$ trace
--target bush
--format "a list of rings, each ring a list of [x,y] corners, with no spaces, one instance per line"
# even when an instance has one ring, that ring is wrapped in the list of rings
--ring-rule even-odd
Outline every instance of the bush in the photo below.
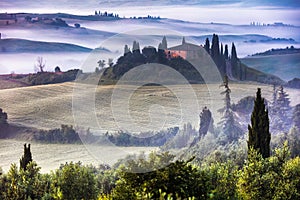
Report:
[[[66,72],[61,73],[43,72],[37,72],[39,73],[29,75],[27,79],[27,82],[32,85],[39,85],[50,84],[61,83],[75,80],[77,76],[78,73],[81,73],[81,70],[77,69],[72,69],[74,70],[69,70]]]

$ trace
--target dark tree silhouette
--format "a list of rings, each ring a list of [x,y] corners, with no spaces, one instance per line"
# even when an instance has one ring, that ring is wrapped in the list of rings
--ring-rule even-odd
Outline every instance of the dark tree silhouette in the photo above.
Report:
[[[220,54],[219,43],[219,39],[218,35],[214,34],[213,33],[212,43],[211,52],[211,56],[212,58],[215,62],[218,67],[220,64]]]
[[[208,54],[209,53],[210,55],[210,43],[208,38],[207,37],[205,43],[204,47]]]
[[[2,125],[6,125],[7,123],[7,114],[8,113],[4,112],[3,111],[0,107],[0,127]]]
[[[20,160],[20,169],[23,169],[25,171],[27,169],[27,165],[31,162],[32,162],[32,155],[30,149],[30,145],[29,143],[27,148],[26,144],[25,142],[24,147],[24,154]]]
[[[128,53],[130,53],[130,50],[127,44],[124,46],[124,56]]]
[[[139,42],[135,41],[133,41],[133,45],[132,50],[133,53],[140,53],[140,47]]]
[[[56,66],[55,68],[55,72],[61,72],[61,70],[59,66]]]
[[[161,49],[166,50],[168,48],[167,45],[168,47],[167,43],[166,36],[164,36],[162,40],[161,47]]]
[[[200,138],[204,137],[207,133],[209,129],[212,125],[213,123],[212,114],[210,110],[205,106],[202,111],[200,115],[200,121],[199,136]]]
[[[223,44],[221,42],[221,47],[220,54],[223,58],[224,53],[223,48]]]
[[[251,148],[252,148],[256,150],[261,154],[263,158],[268,158],[270,155],[270,145],[271,135],[269,131],[269,124],[268,111],[265,107],[264,98],[262,98],[261,94],[261,90],[262,89],[258,88],[255,101],[254,104],[254,108],[251,117],[251,125],[252,126],[248,125],[249,136],[248,143],[248,151],[249,153]]]
[[[228,45],[226,43],[224,53],[224,58],[227,60],[229,57],[228,49]]]

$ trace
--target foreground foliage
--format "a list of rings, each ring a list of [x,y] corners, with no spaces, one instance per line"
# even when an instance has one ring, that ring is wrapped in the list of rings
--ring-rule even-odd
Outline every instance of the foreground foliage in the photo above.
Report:
[[[192,158],[186,161],[179,160],[175,160],[175,156],[167,152],[163,153],[150,153],[148,156],[142,155],[135,159],[128,160],[117,167],[111,168],[107,165],[101,165],[97,167],[72,162],[61,165],[59,169],[46,174],[41,174],[40,169],[35,161],[30,161],[27,165],[26,169],[18,168],[16,164],[12,164],[8,173],[0,173],[0,199],[300,199],[300,157],[291,158],[288,144],[286,141],[283,146],[274,150],[273,155],[267,158],[263,158],[260,153],[253,149],[249,152],[247,161],[241,166],[240,166],[232,160],[223,161],[197,162]]]

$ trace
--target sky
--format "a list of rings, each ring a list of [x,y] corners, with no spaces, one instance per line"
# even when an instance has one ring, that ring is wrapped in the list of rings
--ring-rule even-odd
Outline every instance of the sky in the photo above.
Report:
[[[239,0],[138,0],[84,0],[57,0],[53,1],[21,0],[0,0],[0,12],[24,12],[47,13],[65,12],[75,14],[93,14],[95,10],[106,11],[117,13],[122,17],[143,16],[151,15],[154,16],[159,16],[163,18],[170,18],[198,22],[208,22],[238,24],[248,24],[253,21],[257,22],[266,23],[282,22],[287,24],[300,25],[300,4],[299,0],[245,0],[247,1]]]

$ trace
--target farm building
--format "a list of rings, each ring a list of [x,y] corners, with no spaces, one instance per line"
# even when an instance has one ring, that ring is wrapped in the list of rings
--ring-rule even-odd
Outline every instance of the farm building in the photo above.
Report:
[[[165,52],[168,58],[181,57],[184,59],[192,59],[199,58],[200,54],[203,54],[204,49],[202,46],[189,43],[186,42],[184,38],[183,37],[182,44],[177,46],[171,47],[165,50]]]

